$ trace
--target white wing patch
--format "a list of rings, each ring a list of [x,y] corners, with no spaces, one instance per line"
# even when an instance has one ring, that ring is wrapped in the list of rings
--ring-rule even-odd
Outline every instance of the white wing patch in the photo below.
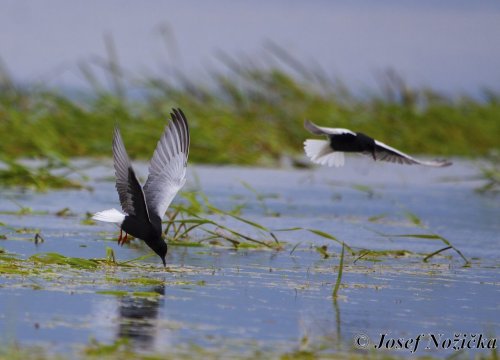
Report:
[[[343,128],[335,128],[317,127],[320,129],[326,134],[329,135],[333,135],[350,134],[356,136],[356,133],[355,133],[350,130]]]
[[[304,125],[307,130],[314,134],[319,135],[333,135],[350,134],[356,136],[356,133],[350,130],[342,128],[336,128],[320,127],[308,120],[305,120],[305,121]]]

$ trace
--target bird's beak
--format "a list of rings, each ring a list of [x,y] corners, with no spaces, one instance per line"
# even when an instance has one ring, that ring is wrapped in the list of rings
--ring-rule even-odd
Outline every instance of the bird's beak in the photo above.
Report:
[[[164,256],[162,259],[162,261],[165,268],[166,266],[166,260]]]

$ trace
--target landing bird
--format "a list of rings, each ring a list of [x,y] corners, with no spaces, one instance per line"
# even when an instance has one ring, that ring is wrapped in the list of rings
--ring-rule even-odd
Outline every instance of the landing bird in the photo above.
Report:
[[[384,161],[402,164],[415,164],[434,167],[441,167],[450,166],[452,162],[445,160],[423,161],[414,158],[364,134],[341,128],[332,128],[320,127],[307,120],[303,123],[307,130],[316,135],[323,135],[327,136],[328,140],[315,140],[309,139],[304,142],[305,153],[313,162],[318,164],[339,167],[343,166],[345,161],[344,156],[344,152],[351,152],[360,153],[371,156],[376,161]]]
[[[127,234],[143,240],[162,260],[165,267],[166,265],[167,244],[162,238],[162,218],[175,196],[185,183],[187,161],[189,152],[190,136],[186,117],[180,109],[173,109],[172,119],[165,129],[157,145],[149,165],[149,175],[143,188],[141,186],[136,176],[125,148],[119,129],[115,126],[113,141],[113,154],[116,179],[116,186],[123,213],[115,209],[105,210],[94,214],[92,218],[96,220],[120,224],[120,234],[118,242],[122,246],[127,240]],[[121,236],[123,231],[126,236]]]

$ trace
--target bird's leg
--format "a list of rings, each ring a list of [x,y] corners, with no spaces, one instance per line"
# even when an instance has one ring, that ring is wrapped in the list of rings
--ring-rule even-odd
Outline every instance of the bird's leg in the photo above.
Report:
[[[374,161],[378,160],[376,158],[376,154],[374,150],[373,149],[372,154]]]
[[[123,244],[125,244],[127,241],[128,235],[125,231],[125,236],[123,240]]]
[[[122,228],[120,228],[120,234],[118,240],[118,244],[121,245],[122,239]]]

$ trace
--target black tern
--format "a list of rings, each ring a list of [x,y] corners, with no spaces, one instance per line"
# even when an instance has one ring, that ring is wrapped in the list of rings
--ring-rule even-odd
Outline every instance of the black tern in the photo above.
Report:
[[[328,140],[317,140],[309,139],[304,142],[305,153],[313,162],[318,164],[338,167],[343,166],[345,161],[344,154],[346,152],[360,153],[371,156],[376,161],[384,161],[402,164],[415,164],[434,167],[443,167],[451,165],[452,162],[445,160],[424,161],[418,160],[398,150],[387,145],[364,134],[341,128],[329,128],[317,126],[308,120],[303,124],[307,130],[316,135],[324,135],[328,137]]]
[[[185,116],[180,109],[173,109],[171,115],[172,119],[166,127],[157,145],[149,165],[149,175],[143,188],[140,183],[134,171],[124,145],[119,129],[115,127],[112,147],[116,180],[116,187],[123,212],[115,209],[105,210],[94,214],[92,218],[96,220],[120,224],[120,234],[118,242],[122,246],[127,240],[127,233],[144,241],[162,260],[165,267],[166,264],[167,245],[162,237],[162,218],[177,193],[183,186],[186,180],[186,172],[190,141],[189,127]]]

